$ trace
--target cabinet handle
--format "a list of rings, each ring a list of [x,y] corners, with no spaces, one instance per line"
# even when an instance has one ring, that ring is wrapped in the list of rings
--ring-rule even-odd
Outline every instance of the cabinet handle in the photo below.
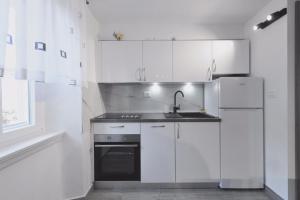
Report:
[[[144,66],[143,71],[143,81],[146,81],[146,68]]]
[[[112,147],[119,147],[123,148],[121,147],[125,148],[130,147],[128,148],[133,147],[134,148],[138,147],[138,144],[134,144],[124,145],[108,145],[110,144],[106,145],[107,144],[103,145],[94,145],[95,148],[99,148],[103,147],[101,148]]]
[[[217,66],[216,61],[217,60],[213,59],[213,70],[211,71],[216,72]]]
[[[209,67],[207,73],[208,77],[208,81],[211,81],[212,79],[212,69],[213,68]]]
[[[120,126],[110,126],[110,128],[124,128],[126,126],[122,125]]]
[[[141,68],[140,71],[140,81],[143,81],[143,75],[144,71],[143,73],[143,68]]]
[[[163,125],[159,125],[161,126],[152,126],[152,128],[165,128],[167,126]]]
[[[136,71],[136,74],[135,75],[137,80],[140,81],[141,81],[141,70],[139,67]]]
[[[178,122],[177,127],[177,139],[180,139],[180,124]]]

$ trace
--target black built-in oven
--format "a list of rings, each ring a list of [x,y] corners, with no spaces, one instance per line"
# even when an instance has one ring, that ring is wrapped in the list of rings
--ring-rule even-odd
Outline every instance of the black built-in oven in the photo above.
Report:
[[[94,152],[94,159],[95,181],[140,181],[140,135],[103,135],[95,135]]]

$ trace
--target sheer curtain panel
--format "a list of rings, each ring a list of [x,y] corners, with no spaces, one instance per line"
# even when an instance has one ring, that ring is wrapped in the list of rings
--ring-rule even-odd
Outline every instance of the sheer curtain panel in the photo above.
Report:
[[[69,83],[79,83],[80,79],[77,72],[80,70],[80,61],[78,53],[81,49],[74,49],[74,42],[77,42],[74,35],[73,30],[79,27],[74,27],[77,15],[73,13],[71,8],[72,0],[0,0],[0,77],[10,76],[22,80],[33,80],[39,82],[59,82],[61,81]]]
[[[4,74],[5,55],[6,49],[7,36],[8,24],[9,6],[9,0],[1,0],[0,3],[0,76],[3,76]]]

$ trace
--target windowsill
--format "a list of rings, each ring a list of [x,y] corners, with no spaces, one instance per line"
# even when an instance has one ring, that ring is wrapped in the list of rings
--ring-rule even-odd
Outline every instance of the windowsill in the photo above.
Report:
[[[17,126],[13,126],[9,128],[3,128],[3,134],[10,134],[15,132],[18,131],[25,129],[33,128],[36,126],[33,124],[27,124],[23,123],[26,125]]]
[[[20,142],[13,145],[8,146],[4,148],[0,149],[0,170],[13,164],[18,161],[23,159],[49,146],[50,145],[60,141],[64,133],[65,132],[55,132],[57,133],[45,134],[41,135],[37,137]]]
[[[0,152],[1,150],[1,149],[5,149],[7,147],[12,146],[16,144],[18,144],[22,142],[27,141],[40,136],[43,134],[45,135],[45,129],[41,126],[36,125],[33,125],[25,127],[19,129],[8,131],[10,132],[4,132],[1,134],[0,135]]]

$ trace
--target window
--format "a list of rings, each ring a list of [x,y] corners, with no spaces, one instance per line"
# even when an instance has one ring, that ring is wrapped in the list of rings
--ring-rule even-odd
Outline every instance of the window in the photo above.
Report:
[[[3,132],[9,132],[9,131],[28,126],[32,124],[32,114],[31,87],[29,81],[25,80],[16,80],[12,78],[1,78],[2,92],[2,120]]]
[[[26,127],[33,124],[33,119],[33,105],[33,100],[32,102],[33,93],[32,84],[27,80],[15,80],[15,68],[17,63],[16,56],[16,47],[15,43],[16,23],[15,2],[13,1],[10,8],[9,15],[9,21],[6,50],[5,57],[5,71],[4,78],[0,78],[1,84],[1,96],[0,109],[2,112],[2,126],[3,132],[9,132],[17,129]]]

